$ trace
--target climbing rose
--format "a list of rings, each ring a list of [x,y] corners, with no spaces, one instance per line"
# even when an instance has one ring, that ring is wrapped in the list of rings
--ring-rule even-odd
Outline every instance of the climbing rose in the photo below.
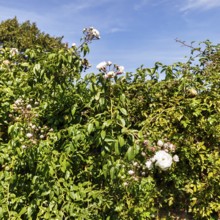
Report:
[[[130,175],[134,175],[135,172],[133,170],[129,170],[128,173]]]
[[[147,168],[147,169],[151,170],[153,168],[153,164],[152,160],[147,160],[145,164]]]
[[[155,161],[155,165],[162,169],[163,170],[167,170],[172,164],[172,156],[170,154],[163,150],[159,150],[161,151],[156,152],[155,156],[154,154],[153,160]]]
[[[119,66],[118,68],[118,72],[121,73],[125,72],[124,71],[124,66]]]
[[[11,48],[10,53],[13,57],[14,56],[18,54],[19,53],[17,48]]]
[[[33,137],[33,134],[29,133],[28,133],[25,135],[29,138]]]
[[[91,32],[93,35],[94,36],[98,39],[100,39],[100,34],[98,30],[93,28],[91,31]]]
[[[107,63],[108,62],[102,61],[104,62],[100,62],[96,67],[99,71],[100,70],[106,67]]]
[[[174,155],[173,158],[174,163],[175,162],[179,162],[179,156],[178,155]]]
[[[114,71],[110,71],[106,74],[107,78],[111,78],[115,76],[115,72]]]

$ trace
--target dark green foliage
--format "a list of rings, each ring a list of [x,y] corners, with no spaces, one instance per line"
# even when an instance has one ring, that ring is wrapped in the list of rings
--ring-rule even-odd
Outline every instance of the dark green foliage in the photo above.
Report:
[[[50,51],[54,49],[60,49],[65,47],[65,46],[62,42],[62,37],[51,37],[50,35],[40,31],[36,25],[35,23],[31,23],[30,21],[26,21],[22,23],[19,23],[16,17],[15,18],[6,20],[0,23],[0,43],[5,47],[17,48],[20,51],[24,51],[28,48],[31,49],[35,48],[39,46],[44,47],[46,51]]]

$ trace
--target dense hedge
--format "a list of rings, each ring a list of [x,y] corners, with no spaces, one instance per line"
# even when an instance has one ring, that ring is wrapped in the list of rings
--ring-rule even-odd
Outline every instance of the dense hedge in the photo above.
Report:
[[[156,63],[154,68],[138,68],[135,73],[118,74],[122,67],[103,62],[99,73],[81,76],[82,71],[87,67],[87,60],[79,54],[88,52],[88,41],[80,47],[63,48],[58,51],[45,52],[44,48],[29,49],[21,53],[15,48],[1,47],[0,52],[0,130],[0,219],[137,219],[178,218],[174,216],[186,215],[193,219],[217,219],[220,211],[219,177],[220,165],[219,153],[220,141],[220,56],[219,45],[213,46],[207,41],[205,47],[192,51],[192,57],[185,63],[178,63],[168,66]],[[158,151],[167,157],[160,162]],[[113,69],[111,73],[107,72],[107,66]],[[85,40],[90,41],[87,31]]]

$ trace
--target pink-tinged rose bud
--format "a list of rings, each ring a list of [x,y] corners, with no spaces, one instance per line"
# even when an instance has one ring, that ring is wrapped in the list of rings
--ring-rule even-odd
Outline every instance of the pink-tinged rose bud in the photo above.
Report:
[[[146,146],[150,145],[149,144],[149,141],[148,140],[144,140],[143,144]]]
[[[10,63],[10,61],[8,60],[4,60],[3,63],[4,65],[8,66]]]
[[[156,147],[150,147],[149,150],[153,152],[155,152],[156,151]]]

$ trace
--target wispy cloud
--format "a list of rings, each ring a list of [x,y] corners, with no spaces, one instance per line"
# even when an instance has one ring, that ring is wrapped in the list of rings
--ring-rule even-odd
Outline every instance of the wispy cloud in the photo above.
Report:
[[[108,33],[113,33],[122,32],[126,31],[126,29],[118,27],[113,27],[109,29]]]
[[[139,2],[134,5],[134,10],[139,10],[150,3],[151,0],[140,0]]]
[[[207,10],[218,7],[220,7],[220,1],[218,0],[187,0],[185,4],[185,5],[180,8],[181,11],[185,11],[198,9]]]
[[[42,15],[41,15],[37,13],[32,11],[28,11],[24,10],[11,8],[7,7],[0,6],[1,16],[0,14],[0,19],[3,20],[4,20],[15,17],[15,16],[19,17],[19,20],[23,21],[32,19],[32,21],[41,21],[45,20]]]
[[[111,0],[104,0],[100,1],[94,0],[79,0],[69,3],[65,4],[62,6],[62,10],[66,13],[72,13],[70,14],[77,13],[81,13],[83,10],[95,8],[105,4],[109,2],[111,2]]]

